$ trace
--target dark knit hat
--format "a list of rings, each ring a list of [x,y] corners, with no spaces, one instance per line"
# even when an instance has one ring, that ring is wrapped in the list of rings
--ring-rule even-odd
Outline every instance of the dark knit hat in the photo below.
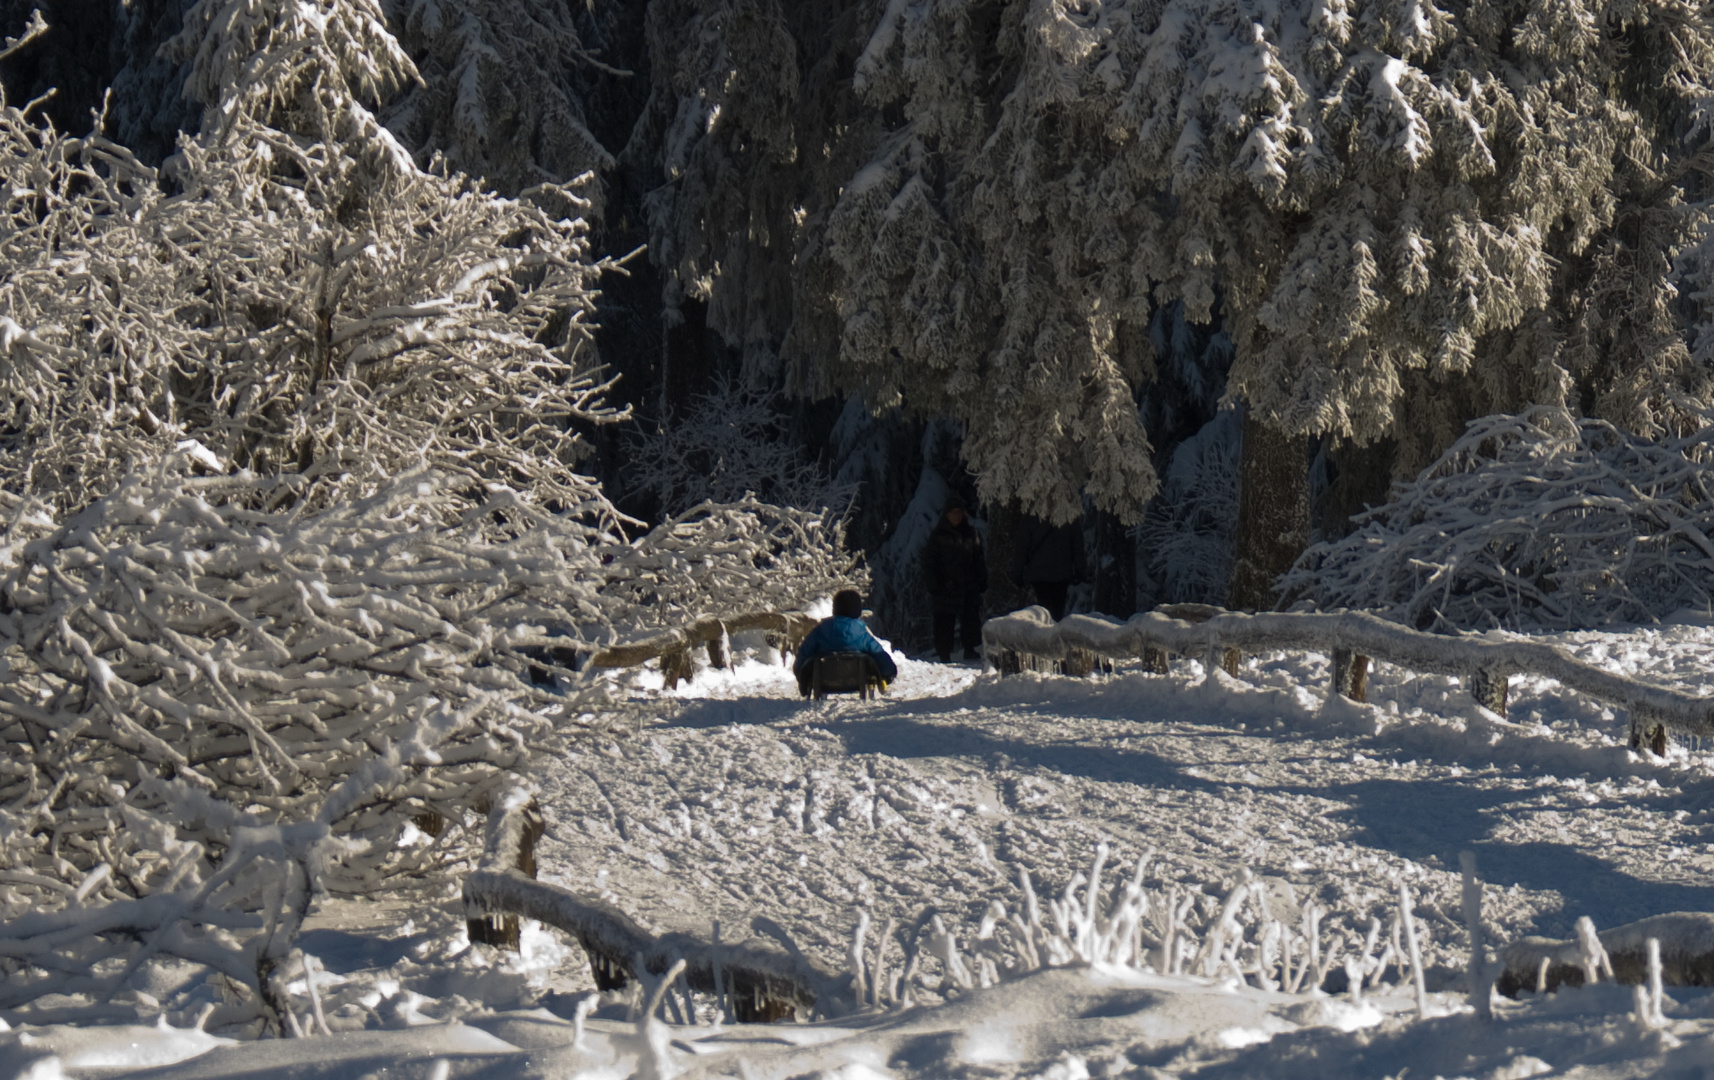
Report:
[[[841,590],[834,595],[832,605],[832,614],[837,617],[852,618],[862,618],[863,604],[861,595],[856,590]]]
[[[947,496],[943,506],[943,513],[948,512],[953,510],[968,511],[967,505],[964,499],[959,495],[955,493],[949,493]]]

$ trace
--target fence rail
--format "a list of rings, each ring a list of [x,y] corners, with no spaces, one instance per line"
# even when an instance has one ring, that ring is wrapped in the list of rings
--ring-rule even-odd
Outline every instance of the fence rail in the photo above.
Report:
[[[645,976],[662,977],[682,960],[686,986],[715,996],[737,1022],[773,1022],[829,1005],[848,982],[799,953],[754,940],[731,944],[720,943],[717,923],[709,938],[685,930],[655,935],[607,901],[535,879],[534,843],[541,834],[541,817],[529,795],[515,790],[490,810],[484,856],[478,868],[464,879],[463,900],[473,940],[517,949],[517,917],[532,918],[574,937],[587,954],[598,989],[616,989]],[[766,933],[765,919],[752,926]]]
[[[705,647],[710,665],[720,669],[731,666],[726,643],[732,635],[759,629],[777,640],[783,652],[794,652],[805,636],[816,626],[818,620],[801,612],[754,611],[727,617],[706,616],[678,626],[647,630],[591,651],[589,644],[569,638],[545,636],[532,645],[543,668],[554,666],[574,671],[584,668],[612,669],[638,666],[658,658],[669,689],[694,674],[693,651]]]
[[[1144,659],[1153,670],[1163,671],[1167,654],[1191,656],[1231,669],[1233,653],[1284,650],[1321,652],[1333,659],[1334,690],[1363,701],[1363,678],[1370,657],[1419,672],[1462,676],[1476,700],[1504,716],[1508,678],[1516,673],[1542,676],[1629,712],[1632,747],[1648,742],[1657,753],[1664,752],[1668,732],[1703,737],[1714,735],[1714,697],[1703,697],[1621,676],[1578,660],[1562,647],[1506,632],[1459,636],[1429,634],[1362,612],[1245,614],[1197,605],[1179,605],[1137,615],[1123,622],[1105,616],[1071,615],[1056,624],[1043,608],[1030,608],[990,620],[983,626],[984,645],[1002,674],[1026,665],[1031,657],[1062,661],[1081,655]]]

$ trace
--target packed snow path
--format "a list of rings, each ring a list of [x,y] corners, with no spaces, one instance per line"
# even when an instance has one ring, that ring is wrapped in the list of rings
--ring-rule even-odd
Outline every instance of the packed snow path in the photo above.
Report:
[[[1370,706],[1324,697],[1325,660],[1305,655],[1251,658],[1234,681],[1184,660],[1165,678],[1127,670],[1094,679],[983,676],[972,668],[908,663],[888,700],[803,703],[782,668],[749,660],[735,672],[707,672],[671,696],[639,676],[626,712],[652,719],[606,739],[574,734],[538,755],[541,800],[552,826],[541,846],[543,876],[608,899],[661,929],[705,929],[718,917],[726,941],[768,932],[789,938],[828,968],[842,969],[859,905],[872,912],[871,944],[890,917],[909,927],[931,905],[967,947],[990,900],[1018,909],[1017,870],[1029,869],[1046,901],[1087,866],[1098,841],[1113,848],[1107,882],[1148,849],[1147,888],[1197,886],[1214,905],[1246,868],[1261,877],[1271,911],[1284,922],[1310,901],[1329,911],[1322,939],[1362,937],[1371,917],[1391,921],[1398,877],[1409,880],[1430,970],[1424,1020],[1408,986],[1386,985],[1358,1001],[1329,978],[1330,996],[1280,994],[1217,980],[1075,965],[1034,972],[941,1003],[939,961],[926,961],[912,988],[921,1007],[866,1013],[814,1025],[637,1025],[626,992],[585,996],[590,973],[576,945],[526,924],[522,955],[470,947],[458,902],[324,903],[304,935],[331,1036],[235,1043],[194,1029],[218,993],[196,966],[177,961],[152,967],[145,992],[106,1005],[117,1026],[60,1026],[78,1002],[50,996],[0,1025],[0,1075],[95,1080],[157,1063],[150,1080],[315,1080],[376,1074],[416,1080],[657,1077],[850,1080],[1084,1080],[1091,1076],[1300,1079],[1567,1075],[1589,1080],[1706,1076],[1714,1061],[1714,994],[1669,987],[1662,1018],[1639,1020],[1630,988],[1606,984],[1500,1004],[1496,1021],[1479,1020],[1464,1003],[1465,937],[1454,868],[1460,849],[1479,853],[1490,942],[1533,930],[1563,936],[1583,913],[1604,927],[1675,909],[1711,910],[1709,826],[1714,760],[1680,746],[1664,761],[1624,749],[1625,720],[1545,681],[1515,680],[1511,723],[1478,710],[1454,679],[1417,677],[1383,666],[1372,674]],[[1558,637],[1587,661],[1695,690],[1714,642],[1707,627]],[[571,1017],[598,1005],[582,1030]],[[307,982],[290,989],[305,1009]]]
[[[1477,852],[1491,943],[1531,932],[1566,937],[1581,914],[1603,927],[1673,910],[1714,910],[1714,844],[1708,828],[1714,773],[1699,753],[1677,748],[1665,762],[1624,749],[1624,718],[1543,680],[1516,679],[1509,723],[1475,707],[1454,679],[1415,676],[1383,665],[1373,674],[1369,706],[1325,699],[1326,659],[1305,653],[1248,659],[1238,679],[1205,682],[1200,664],[1180,659],[1165,678],[1130,669],[1087,680],[1028,675],[1002,680],[969,668],[907,661],[889,699],[802,702],[786,669],[751,661],[732,673],[707,671],[633,735],[572,744],[539,770],[551,828],[542,848],[545,878],[603,894],[647,923],[704,930],[718,917],[726,940],[747,936],[758,915],[782,925],[798,945],[832,967],[841,967],[859,906],[908,926],[930,905],[969,938],[991,898],[1018,908],[1017,870],[1029,869],[1040,892],[1056,894],[1106,840],[1119,867],[1152,850],[1151,880],[1199,885],[1217,897],[1246,868],[1270,880],[1282,906],[1314,900],[1353,933],[1392,914],[1401,875],[1417,893],[1429,964],[1462,969],[1466,948],[1458,891],[1458,852]],[[1695,691],[1714,635],[1700,626],[1675,626],[1626,634],[1557,637],[1587,661]]]

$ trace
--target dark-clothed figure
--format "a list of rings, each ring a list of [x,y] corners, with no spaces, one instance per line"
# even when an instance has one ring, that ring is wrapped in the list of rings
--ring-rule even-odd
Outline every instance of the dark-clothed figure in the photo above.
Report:
[[[810,693],[810,684],[813,673],[813,661],[820,656],[841,652],[863,652],[872,657],[884,683],[891,683],[897,676],[897,666],[885,647],[868,630],[862,619],[862,597],[854,590],[842,590],[833,597],[833,616],[823,620],[805,637],[798,650],[794,666],[801,693],[806,696]]]
[[[1032,589],[1037,603],[1046,608],[1056,622],[1065,616],[1069,587],[1087,576],[1087,568],[1082,528],[1077,522],[1056,526],[1031,518],[1021,533],[1015,577],[1018,583]]]
[[[981,642],[981,603],[988,584],[988,574],[984,550],[979,534],[970,522],[962,499],[955,495],[948,498],[940,521],[927,540],[922,555],[922,570],[925,586],[931,597],[933,608],[933,632],[936,652],[942,663],[951,661],[956,627],[966,660],[978,659]]]

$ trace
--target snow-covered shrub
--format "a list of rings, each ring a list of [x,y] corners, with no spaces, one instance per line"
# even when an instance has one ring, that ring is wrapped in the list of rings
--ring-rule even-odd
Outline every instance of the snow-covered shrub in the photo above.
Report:
[[[837,511],[809,511],[771,505],[749,497],[734,503],[705,502],[671,518],[631,544],[617,550],[605,550],[603,595],[618,606],[611,618],[620,632],[679,624],[699,618],[749,612],[802,610],[843,587],[865,588],[868,576],[844,548],[843,522]]]
[[[1177,448],[1163,477],[1161,492],[1138,531],[1151,576],[1161,587],[1161,598],[1174,602],[1224,604],[1231,575],[1238,508],[1240,429],[1238,410],[1225,410]]]
[[[847,505],[853,493],[850,488],[834,484],[816,462],[806,460],[802,448],[788,438],[775,395],[738,385],[728,378],[719,378],[710,392],[695,399],[686,415],[671,417],[655,432],[636,435],[626,467],[633,490],[651,493],[670,515],[703,501],[732,502],[753,494],[776,504],[808,508]]]
[[[406,472],[363,497],[312,510],[297,496],[312,482],[298,476],[197,475],[209,456],[194,448],[126,476],[112,493],[56,524],[44,504],[13,499],[0,568],[0,660],[8,670],[0,699],[5,843],[0,843],[0,915],[7,937],[27,940],[12,956],[37,970],[7,986],[14,1000],[61,987],[56,971],[93,969],[103,957],[127,958],[129,970],[155,951],[210,965],[246,990],[250,1013],[281,1023],[269,971],[284,959],[312,893],[359,892],[447,872],[467,847],[466,822],[553,722],[544,705],[593,709],[602,693],[593,682],[562,703],[531,683],[522,648],[541,639],[545,622],[595,637],[603,627],[601,533],[573,516],[543,514],[514,492],[427,468]],[[418,847],[401,842],[401,830],[417,814],[435,839]]]
[[[269,972],[284,961],[311,896],[440,881],[476,855],[481,812],[541,738],[599,721],[609,686],[590,666],[566,659],[546,686],[536,679],[547,646],[588,656],[633,628],[757,608],[801,606],[848,580],[835,522],[757,504],[705,505],[629,543],[601,526],[605,503],[592,499],[587,514],[545,512],[520,492],[428,467],[407,471],[363,497],[316,509],[297,496],[314,481],[299,476],[205,475],[211,457],[195,445],[125,477],[115,491],[58,524],[44,503],[7,496],[8,529],[0,549],[0,738],[8,750],[0,762],[0,918],[7,936],[31,939],[18,958],[37,971],[5,992],[28,996],[62,987],[54,971],[159,952],[214,966],[246,991],[241,1011],[289,1027]]]
[[[567,422],[602,420],[601,380],[587,357],[594,275],[575,198],[562,192],[539,204],[484,195],[461,176],[422,172],[405,159],[378,166],[360,144],[314,143],[240,119],[229,142],[184,144],[173,171],[184,193],[163,195],[157,174],[97,134],[81,140],[37,128],[10,109],[0,116],[0,171],[8,182],[0,209],[9,223],[0,245],[9,273],[0,285],[0,342],[8,356],[0,368],[0,484],[75,509],[110,488],[126,469],[194,437],[226,468],[295,472],[318,480],[317,499],[360,490],[423,458],[578,505],[593,489],[568,469],[580,451]],[[297,176],[274,176],[277,162],[289,162]]]
[[[902,934],[900,966],[890,966],[887,953],[896,923],[883,928],[872,961],[867,954],[868,912],[860,909],[848,959],[857,1005],[898,1006],[912,1004],[924,956],[938,961],[941,992],[986,987],[1045,967],[1097,963],[1164,973],[1234,981],[1271,991],[1314,993],[1335,965],[1343,967],[1358,1002],[1364,986],[1376,987],[1389,970],[1401,979],[1408,960],[1420,974],[1421,954],[1402,948],[1401,937],[1415,938],[1414,911],[1406,888],[1384,923],[1385,906],[1365,917],[1335,916],[1311,900],[1299,904],[1289,883],[1259,878],[1246,868],[1225,887],[1148,880],[1150,855],[1141,857],[1130,875],[1118,875],[1106,886],[1102,877],[1110,852],[1104,842],[1098,846],[1088,874],[1075,873],[1058,896],[1038,896],[1028,871],[1018,870],[1018,909],[991,899],[974,936],[962,943],[931,908]]]
[[[35,125],[0,99],[0,256],[8,268],[0,292],[0,620],[0,926],[3,1006],[61,990],[115,993],[157,953],[208,965],[226,980],[235,1019],[296,1027],[279,986],[312,896],[442,881],[474,852],[466,824],[541,736],[600,721],[606,685],[583,659],[633,631],[765,607],[801,608],[849,580],[836,520],[752,502],[701,505],[633,541],[597,483],[573,471],[582,446],[571,425],[614,419],[587,351],[594,276],[576,196],[546,185],[525,201],[497,197],[442,169],[424,171],[375,123],[370,108],[409,73],[370,1],[196,3],[179,42],[208,108],[204,128],[159,174],[101,135],[78,139]]]
[[[1360,529],[1341,541],[1313,546],[1280,584],[1284,590],[1311,598],[1322,608],[1365,608],[1419,628],[1580,628],[1657,619],[1683,607],[1710,605],[1710,571],[1714,569],[1714,428],[1657,442],[1634,435],[1601,420],[1575,417],[1561,409],[1542,407],[1517,415],[1495,415],[1478,420],[1434,465],[1394,490],[1392,501],[1359,517]]]

